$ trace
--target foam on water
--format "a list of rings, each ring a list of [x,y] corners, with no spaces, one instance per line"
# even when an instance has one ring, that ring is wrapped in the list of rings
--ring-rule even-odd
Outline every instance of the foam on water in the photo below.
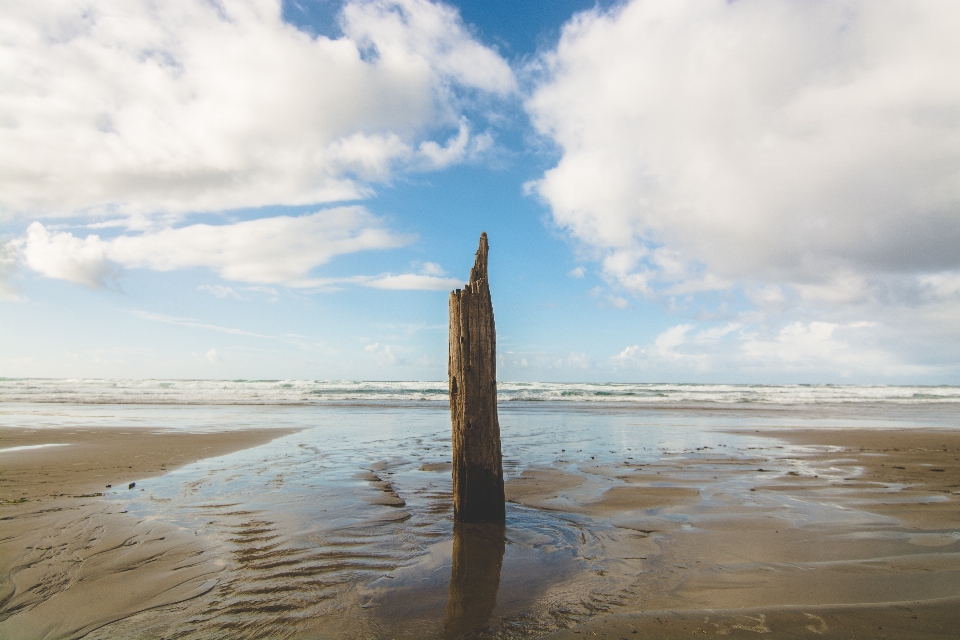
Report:
[[[0,402],[92,404],[233,405],[301,405],[383,403],[447,403],[447,385],[445,381],[417,381],[395,382],[299,380],[139,380],[117,379],[36,379],[0,378]],[[909,405],[960,403],[960,386],[818,385],[746,385],[712,384],[499,382],[498,387],[499,402],[618,403],[660,406],[693,404],[722,406],[752,404],[784,406],[796,405],[851,404],[875,403]]]

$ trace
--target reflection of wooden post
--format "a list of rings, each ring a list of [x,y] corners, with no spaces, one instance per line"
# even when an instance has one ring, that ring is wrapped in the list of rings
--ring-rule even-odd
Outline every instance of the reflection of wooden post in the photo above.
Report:
[[[455,520],[463,522],[504,522],[505,508],[500,436],[496,400],[496,340],[493,313],[487,274],[488,243],[486,234],[482,232],[474,266],[470,274],[470,280],[463,290],[454,290],[450,297],[449,380],[453,449],[453,492]]]
[[[505,526],[501,523],[490,523],[476,524],[455,522],[454,529],[451,575],[444,636],[450,638],[457,638],[480,629],[487,623],[496,606],[502,566],[505,550]]]

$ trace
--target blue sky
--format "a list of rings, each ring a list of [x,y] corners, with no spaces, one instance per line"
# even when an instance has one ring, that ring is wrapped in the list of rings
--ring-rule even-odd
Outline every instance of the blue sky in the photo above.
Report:
[[[0,96],[0,376],[434,380],[446,378],[447,296],[468,275],[480,231],[489,233],[501,380],[784,383],[960,383],[960,14],[954,2],[639,0],[630,2],[361,0],[110,2],[12,3],[0,18],[3,92]]]

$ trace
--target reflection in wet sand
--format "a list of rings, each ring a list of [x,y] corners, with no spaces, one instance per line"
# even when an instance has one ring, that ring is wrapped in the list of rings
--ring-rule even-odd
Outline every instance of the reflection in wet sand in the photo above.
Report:
[[[480,629],[487,623],[496,606],[505,549],[506,529],[503,523],[464,523],[457,522],[454,526],[452,565],[444,635],[449,638],[456,638]]]

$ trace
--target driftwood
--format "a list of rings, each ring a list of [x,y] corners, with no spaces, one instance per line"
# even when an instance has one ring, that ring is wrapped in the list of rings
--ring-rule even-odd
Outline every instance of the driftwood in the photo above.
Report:
[[[496,400],[496,338],[487,271],[488,244],[487,237],[483,232],[469,282],[463,290],[455,290],[450,295],[449,388],[452,426],[454,519],[460,522],[504,522],[505,507],[500,436]]]

